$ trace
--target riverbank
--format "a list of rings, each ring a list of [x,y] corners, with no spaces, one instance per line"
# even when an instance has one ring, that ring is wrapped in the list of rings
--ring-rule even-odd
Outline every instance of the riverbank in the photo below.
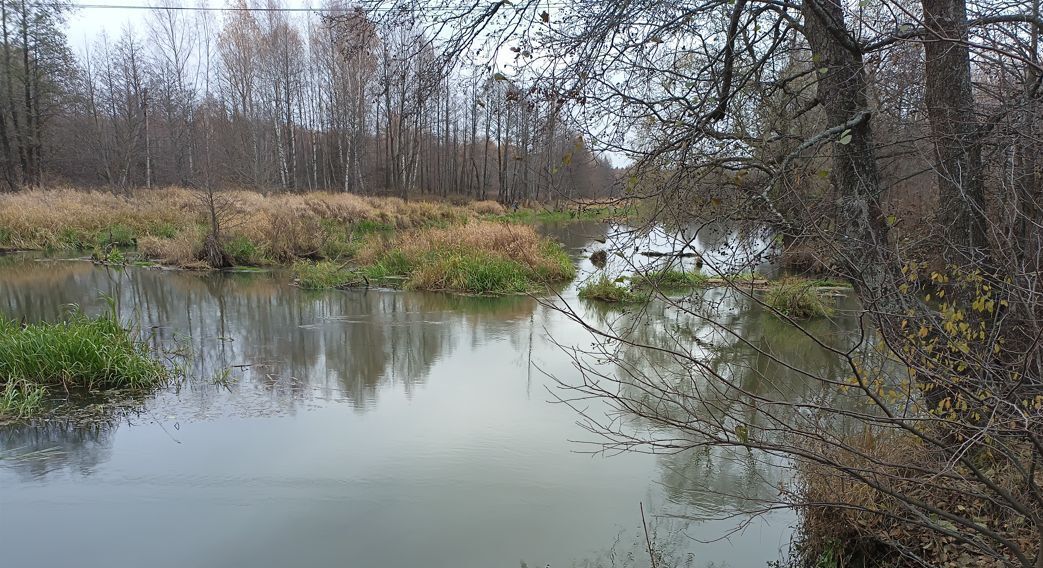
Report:
[[[565,209],[518,209],[510,211],[492,200],[455,204],[444,201],[407,201],[395,198],[326,193],[264,195],[247,191],[219,191],[211,204],[204,193],[179,187],[135,192],[129,196],[66,189],[42,190],[0,196],[0,250],[88,250],[97,261],[118,264],[134,260],[151,261],[180,268],[204,270],[226,266],[285,266],[307,262],[330,262],[384,285],[403,283],[418,289],[482,293],[513,293],[535,290],[544,283],[569,280],[574,272],[563,251],[545,239],[539,239],[528,225],[533,222],[602,219],[621,214],[622,208],[576,203]],[[421,251],[418,243],[439,242],[440,246]],[[137,251],[136,258],[130,258],[126,251]]]

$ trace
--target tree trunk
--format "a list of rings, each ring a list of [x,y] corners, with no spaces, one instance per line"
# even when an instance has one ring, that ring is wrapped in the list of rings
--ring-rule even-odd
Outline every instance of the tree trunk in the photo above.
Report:
[[[972,89],[965,0],[922,0],[926,32],[925,43],[925,95],[931,135],[935,150],[937,183],[939,188],[939,218],[941,229],[955,249],[956,258],[947,259],[966,264],[980,262],[988,257],[980,140]]]
[[[852,282],[867,308],[878,312],[897,313],[892,286],[897,269],[889,259],[888,229],[879,200],[881,190],[866,95],[867,80],[861,55],[844,23],[843,9],[838,0],[807,0],[802,7],[807,37],[818,66],[827,70],[819,74],[817,87],[818,97],[824,110],[827,128],[845,126],[834,145],[829,178],[838,201],[839,233],[836,245],[842,271]]]

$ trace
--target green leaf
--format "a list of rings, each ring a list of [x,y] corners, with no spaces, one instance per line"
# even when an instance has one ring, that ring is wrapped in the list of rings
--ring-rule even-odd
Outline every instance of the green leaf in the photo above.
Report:
[[[825,74],[829,72],[829,68],[827,67],[823,67],[818,70],[820,74]]]
[[[841,133],[840,137],[838,141],[840,144],[845,145],[849,144],[852,140],[852,133],[849,128]]]
[[[892,227],[896,225],[897,223],[897,219],[896,215],[892,214],[886,217],[886,219],[887,225]]]

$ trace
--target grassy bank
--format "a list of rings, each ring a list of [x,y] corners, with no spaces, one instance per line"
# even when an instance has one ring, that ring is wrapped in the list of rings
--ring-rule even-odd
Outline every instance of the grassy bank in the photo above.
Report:
[[[99,317],[90,317],[74,311],[65,322],[23,324],[0,317],[0,417],[19,418],[30,416],[42,408],[47,391],[64,392],[76,391],[83,392],[115,388],[140,389],[152,386],[168,378],[169,370],[151,355],[149,348],[111,314]]]
[[[296,258],[335,258],[352,252],[362,234],[451,224],[478,217],[503,214],[505,210],[496,202],[476,202],[458,206],[447,203],[370,197],[341,193],[280,194],[267,196],[251,191],[225,191],[217,194],[222,231],[227,252],[238,264],[272,264],[289,262]],[[208,224],[208,211],[198,193],[181,187],[136,192],[129,197],[67,189],[43,190],[0,195],[0,249],[59,250],[91,250],[97,247],[137,246],[148,255],[169,264],[190,266],[198,262]]]
[[[325,193],[263,195],[246,191],[226,191],[216,194],[221,230],[219,262],[240,266],[293,265],[297,283],[303,288],[330,288],[369,285],[393,285],[416,289],[491,294],[532,292],[546,284],[568,280],[575,274],[572,263],[559,245],[538,236],[531,227],[517,221],[602,218],[617,209],[593,204],[557,211],[525,209],[508,214],[500,204],[488,200],[463,204]],[[205,269],[216,266],[210,238],[209,211],[199,193],[178,187],[117,196],[110,193],[67,190],[34,191],[0,196],[0,249],[87,250],[99,262],[118,264],[144,259],[178,267]],[[134,248],[138,254],[120,252]]]
[[[410,289],[486,294],[513,294],[539,291],[550,284],[566,281],[574,277],[575,269],[571,260],[560,245],[539,235],[530,226],[484,221],[472,221],[447,227],[431,227],[400,232],[389,235],[372,235],[365,239],[349,264],[340,264],[327,262],[301,263],[294,266],[295,279],[302,288],[330,288],[375,285],[402,287]]]

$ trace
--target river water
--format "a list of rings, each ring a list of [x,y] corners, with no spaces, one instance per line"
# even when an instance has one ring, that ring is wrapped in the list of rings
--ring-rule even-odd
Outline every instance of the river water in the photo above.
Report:
[[[590,345],[589,333],[554,308],[568,305],[593,322],[617,316],[577,298],[575,284],[543,303],[527,297],[485,298],[377,290],[306,292],[291,286],[283,273],[195,273],[139,268],[113,270],[83,262],[14,255],[0,258],[0,314],[26,320],[56,319],[73,303],[94,314],[106,308],[107,296],[158,345],[189,351],[185,381],[133,401],[117,397],[68,404],[77,417],[0,428],[0,565],[15,567],[252,567],[316,566],[489,568],[494,567],[647,566],[640,507],[643,503],[651,536],[673,565],[760,567],[786,549],[796,517],[785,510],[758,519],[741,533],[729,534],[736,521],[679,520],[741,507],[733,497],[774,491],[779,475],[766,460],[716,453],[594,455],[572,409],[552,402],[556,378],[567,382],[577,370],[559,345]],[[576,223],[553,231],[577,255],[582,277],[594,269],[579,253],[597,248],[606,227]],[[770,316],[738,302],[727,317],[757,341],[773,342]],[[830,365],[828,357],[812,342],[787,336],[780,348],[807,365]],[[653,312],[652,333],[672,316]],[[840,319],[822,324],[824,334],[846,325]],[[786,374],[781,366],[764,373]]]

